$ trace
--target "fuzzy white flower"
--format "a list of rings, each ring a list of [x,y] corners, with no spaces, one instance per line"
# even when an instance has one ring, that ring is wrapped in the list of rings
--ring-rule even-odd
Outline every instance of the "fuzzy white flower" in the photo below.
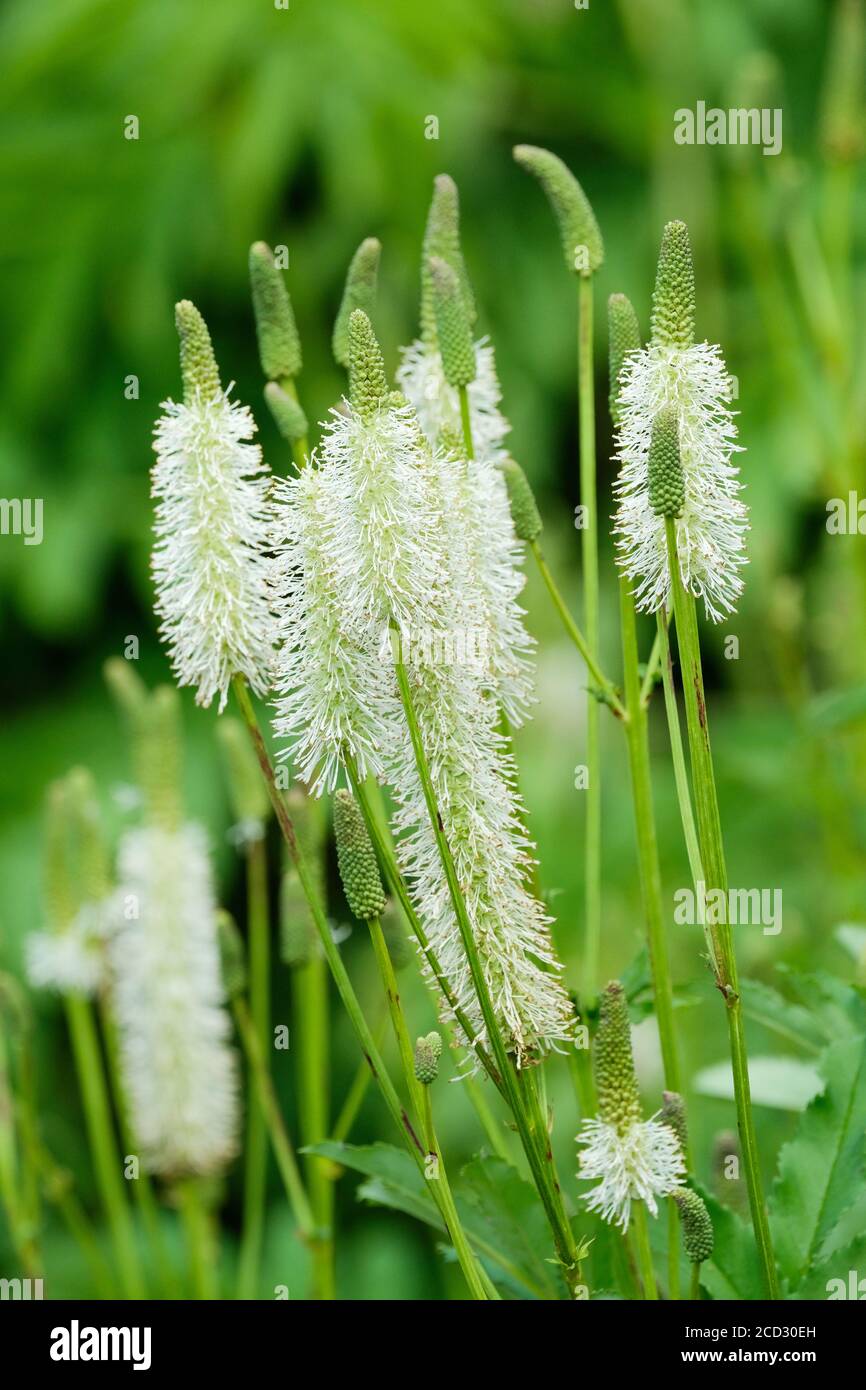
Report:
[[[250,442],[257,428],[248,408],[232,401],[220,387],[207,330],[195,308],[185,302],[177,307],[184,357],[185,403],[165,402],[154,432],[155,464],[152,471],[152,494],[156,502],[152,567],[156,590],[156,609],[178,683],[196,687],[196,702],[207,707],[216,696],[222,711],[233,675],[242,674],[256,693],[265,694],[270,684],[273,632],[266,587],[268,560],[265,553],[269,475],[258,445]]]
[[[235,1056],[229,1045],[230,1023],[225,1007],[216,929],[216,905],[204,832],[191,824],[174,831],[153,826],[129,832],[121,843],[115,931],[109,944],[122,1069],[133,1129],[147,1169],[164,1174],[209,1173],[222,1168],[236,1152],[239,1117],[238,1089]]]
[[[439,349],[421,340],[417,340],[401,349],[401,363],[396,374],[397,385],[415,409],[424,434],[432,445],[440,444],[443,433],[461,436],[462,422],[458,390],[446,381]],[[501,391],[496,370],[494,348],[485,336],[474,344],[476,368],[475,378],[467,387],[474,451],[478,459],[494,459],[511,427],[500,410]]]
[[[632,1201],[644,1201],[653,1216],[657,1215],[659,1199],[669,1196],[681,1187],[686,1169],[679,1141],[670,1127],[654,1117],[648,1121],[636,1120],[622,1132],[614,1125],[603,1120],[591,1119],[584,1122],[578,1141],[584,1147],[579,1156],[581,1178],[602,1180],[584,1197],[588,1209],[598,1212],[605,1221],[628,1229]]]
[[[83,906],[71,922],[60,930],[35,932],[26,941],[27,976],[35,987],[50,989],[62,994],[75,993],[90,997],[96,994],[105,979],[105,953],[103,947],[105,928],[105,905],[96,903]]]
[[[744,584],[738,570],[746,563],[745,534],[748,529],[747,509],[740,498],[739,470],[731,461],[738,447],[734,414],[729,407],[732,385],[718,347],[702,343],[683,348],[652,345],[628,358],[623,368],[618,402],[620,414],[617,450],[621,471],[615,488],[620,501],[614,522],[619,564],[628,578],[636,582],[635,595],[639,609],[654,611],[671,601],[671,581],[666,544],[665,518],[656,514],[650,506],[648,464],[653,420],[663,408],[672,407],[678,417],[685,502],[676,522],[677,549],[683,584],[704,603],[707,615],[716,622],[734,610]]]

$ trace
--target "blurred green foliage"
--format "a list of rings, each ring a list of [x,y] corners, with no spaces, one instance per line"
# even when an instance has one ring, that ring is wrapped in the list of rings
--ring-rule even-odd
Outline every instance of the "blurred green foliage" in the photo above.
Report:
[[[246,277],[248,243],[261,237],[290,251],[288,279],[305,348],[300,392],[310,420],[321,419],[343,388],[328,345],[348,260],[365,235],[383,241],[377,325],[390,363],[416,330],[421,233],[434,174],[448,170],[461,188],[465,254],[481,310],[480,325],[495,341],[515,453],[534,482],[546,521],[546,550],[578,605],[574,297],[545,200],[510,158],[515,141],[549,145],[573,167],[591,199],[607,243],[596,307],[615,289],[631,295],[646,332],[653,266],[663,222],[674,216],[689,221],[696,255],[699,336],[721,342],[738,383],[744,478],[752,511],[751,566],[741,613],[707,637],[714,738],[732,882],[783,889],[783,935],[741,938],[743,972],[773,982],[780,961],[852,974],[855,965],[833,934],[839,921],[864,921],[866,538],[826,535],[825,501],[866,487],[866,402],[862,3],[858,0],[594,0],[583,10],[564,0],[441,0],[433,8],[392,0],[292,0],[285,10],[263,0],[57,0],[46,6],[8,0],[0,17],[0,320],[5,348],[0,393],[1,494],[44,498],[45,540],[39,547],[1,536],[0,966],[20,972],[22,938],[40,922],[39,813],[46,783],[79,762],[95,771],[114,835],[126,815],[118,786],[130,777],[122,731],[101,681],[101,663],[136,635],[146,680],[167,678],[155,636],[148,575],[150,430],[161,400],[180,391],[172,303],[190,296],[208,319],[224,376],[256,410],[271,466],[285,468],[285,450],[263,406]],[[562,951],[571,969],[579,954],[582,814],[572,769],[582,758],[582,698],[573,656],[531,577],[526,602],[540,645],[540,718],[518,740],[521,773]],[[424,1231],[394,1215],[357,1209],[348,1176],[341,1184],[340,1290],[345,1297],[442,1296],[454,1281]],[[610,720],[605,728],[603,970],[619,974],[641,945],[642,924],[624,746]],[[53,1000],[38,998],[37,1044],[48,1141],[92,1198],[63,1031]],[[229,907],[241,891],[211,718],[186,702],[189,808],[211,827]],[[782,108],[784,151],[674,144],[674,111],[700,100]],[[675,976],[694,1002],[680,1011],[690,1073],[724,1055],[724,1020],[699,961],[699,942],[681,929],[672,939]],[[665,886],[688,881],[661,714],[655,710],[656,790]],[[442,1087],[442,1138],[460,1160],[480,1142],[459,1087]],[[611,478],[604,331],[597,333],[600,494],[608,508]],[[266,1286],[299,1260],[275,1189]],[[695,1099],[692,1129],[701,1166],[731,1106]],[[617,669],[616,605],[609,545],[604,552],[603,627],[608,665]],[[564,1173],[573,1171],[571,1097],[558,1074],[553,1088]],[[343,1095],[356,1065],[352,1040],[335,1010],[335,1097]],[[357,932],[346,946],[353,972],[373,997],[373,972]],[[770,1159],[791,1117],[762,1110],[758,1125]],[[405,988],[415,1031],[432,1026],[432,1007],[417,984]],[[71,1253],[59,1253],[56,1294],[86,1287]],[[659,1087],[653,1038],[641,1029],[638,1058],[653,1092]],[[386,1121],[372,1095],[362,1111],[361,1137],[381,1134]],[[276,1013],[288,1007],[284,980],[277,982]],[[725,637],[738,638],[738,659],[726,659]]]

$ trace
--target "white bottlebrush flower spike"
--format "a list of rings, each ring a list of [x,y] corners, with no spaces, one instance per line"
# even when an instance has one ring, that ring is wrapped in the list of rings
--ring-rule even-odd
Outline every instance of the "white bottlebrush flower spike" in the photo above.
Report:
[[[214,1172],[222,1168],[235,1153],[240,1118],[235,1057],[229,1045],[230,1022],[224,1003],[216,925],[216,904],[204,832],[191,824],[175,831],[155,826],[130,831],[121,843],[115,929],[110,942],[114,1002],[119,1032],[121,1063],[133,1130],[148,1170],[167,1175]]]
[[[585,1120],[578,1135],[580,1179],[601,1179],[583,1199],[590,1210],[598,1211],[604,1220],[627,1230],[633,1201],[643,1201],[653,1215],[657,1214],[659,1199],[670,1195],[680,1187],[686,1170],[680,1140],[671,1127],[655,1118],[643,1121],[634,1069],[626,997],[620,982],[611,982],[603,992],[594,1050],[598,1096],[598,1118]]]
[[[105,970],[104,936],[105,928],[105,907],[99,904],[86,904],[77,914],[71,923],[61,930],[36,932],[28,937],[26,943],[27,976],[35,987],[50,989],[62,994],[75,993],[90,997],[96,994],[104,980]]]
[[[178,306],[185,388],[185,403],[165,402],[153,436],[157,460],[152,471],[152,493],[156,503],[153,567],[157,611],[179,685],[195,686],[197,703],[208,707],[215,697],[223,709],[232,677],[240,673],[258,695],[266,693],[270,684],[273,632],[266,587],[268,560],[265,554],[269,474],[258,445],[249,442],[257,429],[249,409],[236,403],[221,389],[206,327],[194,307],[186,302]]]
[[[746,562],[745,545],[748,520],[737,466],[731,461],[737,452],[735,415],[730,406],[733,384],[717,346],[694,342],[694,284],[687,230],[682,223],[670,223],[665,230],[654,297],[652,341],[648,347],[629,354],[621,370],[616,401],[619,477],[615,487],[619,500],[614,527],[619,565],[633,584],[638,608],[652,612],[671,602],[671,585],[664,516],[656,513],[650,499],[649,461],[653,424],[661,412],[671,410],[679,425],[679,444],[684,496],[675,520],[678,561],[684,586],[704,603],[708,617],[718,622],[734,610],[744,585],[739,571]]]
[[[397,384],[416,411],[423,431],[429,442],[435,446],[447,435],[461,436],[462,422],[458,390],[446,381],[440,352],[436,346],[417,339],[410,345],[401,349],[401,364],[396,373]],[[496,459],[510,428],[509,423],[500,410],[501,391],[496,371],[493,346],[485,337],[475,343],[476,376],[467,387],[475,455],[480,459]]]

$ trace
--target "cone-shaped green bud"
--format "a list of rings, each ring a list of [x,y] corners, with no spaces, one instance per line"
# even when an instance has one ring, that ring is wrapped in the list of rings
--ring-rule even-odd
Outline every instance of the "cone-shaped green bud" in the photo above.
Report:
[[[382,353],[369,317],[362,309],[354,309],[349,317],[349,340],[348,355],[349,395],[351,403],[364,420],[369,420],[388,398],[389,390]]]
[[[104,666],[104,674],[109,690],[123,713],[131,722],[142,716],[149,696],[147,688],[135,670],[132,662],[120,657],[112,657],[107,660]]]
[[[281,436],[292,445],[307,437],[308,422],[300,403],[291,396],[276,382],[268,382],[264,390],[264,397]]]
[[[673,519],[679,516],[683,508],[685,497],[679,439],[679,415],[674,407],[664,406],[653,419],[648,460],[648,495],[651,508],[657,515]]]
[[[585,274],[595,271],[602,263],[604,256],[602,236],[592,208],[579,182],[559,157],[545,149],[528,145],[517,145],[513,152],[515,160],[538,179],[550,203],[558,223],[566,265],[569,271]]]
[[[406,930],[401,911],[389,901],[382,915],[381,926],[394,970],[398,972],[407,966],[415,957],[413,944]]]
[[[217,928],[222,977],[227,998],[231,1000],[245,992],[247,985],[247,968],[244,944],[234,919],[227,911],[220,909],[217,913]]]
[[[425,1036],[419,1037],[416,1041],[414,1052],[414,1069],[416,1078],[419,1083],[426,1086],[432,1084],[438,1076],[439,1064],[442,1051],[442,1041],[438,1032],[432,1031]]]
[[[276,264],[270,247],[265,242],[256,242],[250,247],[249,266],[251,290],[261,365],[265,376],[270,380],[293,378],[300,373],[302,365],[301,346],[291,301],[283,273]]]
[[[69,797],[67,784],[64,779],[52,783],[47,792],[43,840],[44,872],[44,900],[46,917],[52,930],[61,930],[73,920],[78,906],[75,896],[71,874],[68,826]]]
[[[151,823],[169,830],[177,829],[182,819],[181,761],[181,713],[179,696],[174,687],[161,686],[151,694],[135,736],[134,759],[137,778],[142,794],[147,818]]]
[[[711,1219],[704,1201],[693,1188],[681,1188],[673,1195],[679,1209],[681,1219],[684,1251],[689,1261],[694,1264],[699,1264],[712,1256],[714,1244],[714,1233]]]
[[[251,744],[247,731],[240,721],[229,716],[223,716],[217,724],[217,735],[223,754],[227,776],[232,814],[236,822],[241,824],[253,822],[263,823],[269,816],[270,802],[257,758]]]
[[[618,400],[621,387],[622,370],[628,354],[641,349],[641,338],[636,314],[630,301],[626,295],[619,293],[610,295],[608,302],[610,414],[615,425],[619,425],[620,413]]]
[[[436,177],[422,248],[421,334],[425,342],[436,343],[437,328],[432,279],[429,262],[432,257],[439,257],[449,265],[457,276],[468,322],[471,327],[477,317],[473,294],[461,251],[459,229],[459,197],[456,185],[449,175],[443,174]]]
[[[652,300],[651,327],[653,342],[662,347],[685,349],[693,345],[695,326],[695,291],[694,270],[688,228],[683,221],[674,221],[665,225],[657,267],[656,280]]]
[[[512,518],[516,534],[519,539],[528,542],[535,541],[543,529],[542,519],[530,484],[521,466],[509,456],[502,461],[501,467],[508,495]]]
[[[662,1122],[668,1125],[676,1135],[684,1155],[687,1153],[688,1140],[686,1109],[684,1098],[679,1093],[671,1091],[664,1091],[661,1116]]]
[[[443,258],[433,256],[429,261],[438,342],[445,378],[453,387],[464,387],[474,380],[476,373],[475,355],[470,325],[456,272]]]
[[[316,953],[317,945],[316,932],[308,901],[297,875],[292,868],[283,873],[280,888],[280,956],[283,963],[291,968],[299,967],[308,963]]]
[[[625,991],[619,981],[611,981],[601,995],[600,1020],[594,1044],[599,1116],[602,1120],[614,1126],[620,1134],[624,1134],[641,1119],[641,1109],[633,1059],[630,1028]]]
[[[207,400],[211,400],[221,392],[220,378],[209,332],[201,314],[190,300],[181,300],[175,306],[175,322],[180,341],[180,356],[185,402],[189,405],[198,395]]]
[[[81,767],[73,770],[67,777],[69,824],[73,850],[73,872],[78,888],[77,896],[80,902],[97,902],[105,896],[109,887],[109,855],[93,779],[89,771]]]
[[[332,349],[335,360],[344,368],[348,368],[349,358],[349,318],[354,309],[360,308],[372,319],[376,301],[378,273],[381,250],[381,244],[377,238],[367,238],[359,246],[351,262],[347,275],[342,299],[335,322],[332,340]]]
[[[369,921],[380,916],[385,906],[385,898],[375,853],[361,812],[350,791],[341,788],[334,795],[334,827],[339,870],[347,902],[354,916],[363,921]]]

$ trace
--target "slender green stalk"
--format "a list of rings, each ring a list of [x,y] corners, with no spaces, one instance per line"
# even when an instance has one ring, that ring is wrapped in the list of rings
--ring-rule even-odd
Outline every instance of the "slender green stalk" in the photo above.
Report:
[[[328,981],[326,961],[314,951],[308,960],[293,970],[293,995],[298,1021],[298,1100],[300,1131],[305,1148],[317,1144],[328,1137],[330,1086]],[[316,1155],[306,1155],[305,1169],[318,1228],[318,1236],[314,1249],[314,1282],[317,1300],[331,1301],[336,1297],[335,1284],[333,1227],[334,1195],[329,1162]]]
[[[584,626],[588,648],[597,660],[599,648],[599,578],[594,385],[593,380],[593,282],[591,273],[579,276],[578,356],[579,468],[581,505],[585,510],[584,525],[581,531],[582,574],[584,593]],[[586,704],[587,770],[585,837],[585,925],[584,988],[591,993],[597,988],[601,932],[601,762],[599,705],[592,692],[588,692]]]
[[[294,463],[299,473],[303,470],[307,462],[309,454],[309,445],[308,440],[306,436],[299,440],[292,442],[291,446]],[[288,377],[280,380],[281,389],[297,403],[299,398],[294,379]]]
[[[526,1097],[504,1045],[493,1008],[456,870],[445,835],[413,705],[405,665],[398,657],[395,663],[398,685],[427,809],[452,901],[464,949],[490,1044],[536,1185],[553,1232],[557,1250],[569,1288],[573,1293],[581,1281],[577,1247],[563,1207],[561,1193],[553,1168],[546,1131],[542,1139],[540,1114],[532,1110],[532,1097]]]
[[[0,1204],[5,1212],[12,1244],[27,1277],[38,1277],[41,1273],[41,1260],[32,1221],[28,1219],[27,1205],[20,1188],[17,1150],[15,1112],[11,1080],[8,1068],[8,1060],[5,1035],[0,1021]]]
[[[658,1299],[658,1294],[651,1250],[646,1208],[643,1202],[639,1200],[632,1204],[632,1217],[644,1299],[654,1301]]]
[[[367,921],[376,961],[385,994],[392,1027],[399,1052],[414,1113],[419,1125],[422,1125],[423,1105],[422,1091],[426,1089],[419,1084],[414,1073],[414,1053],[400,1000],[399,989],[393,965],[379,919],[374,918]]]
[[[249,988],[251,1012],[264,1059],[269,1055],[270,1029],[270,955],[266,841],[263,836],[246,845],[246,866],[249,949]],[[246,1127],[242,1230],[238,1270],[237,1297],[242,1300],[254,1299],[263,1242],[267,1171],[267,1138],[265,1117],[260,1103],[249,1105]]]
[[[727,902],[727,877],[710,740],[694,599],[683,586],[680,573],[674,521],[666,519],[666,532],[686,713],[701,860],[708,890],[720,890]],[[711,919],[707,924],[712,941],[716,982],[726,1006],[738,1126],[749,1197],[750,1211],[767,1294],[772,1299],[779,1298],[779,1288],[765,1203],[751,1102],[747,1054],[733,938],[726,912],[721,923]]]
[[[432,1113],[431,1089],[430,1085],[420,1086],[416,1085],[419,1095],[422,1129],[427,1156],[428,1186],[438,1183],[438,1203],[451,1238],[463,1273],[473,1298],[480,1301],[499,1300],[499,1294],[489,1280],[485,1280],[483,1272],[472,1251],[458,1215],[451,1190],[442,1153],[436,1137]]]
[[[661,645],[661,662],[665,705],[677,794],[690,869],[695,884],[703,880],[703,872],[685,761],[676,695],[673,679],[673,668],[670,648],[667,619],[660,609],[657,614],[658,635]]]
[[[115,1255],[126,1298],[137,1299],[144,1298],[144,1285],[130,1212],[127,1204],[120,1158],[112,1126],[107,1089],[92,1010],[88,1000],[72,993],[65,998],[66,1011],[85,1114],[86,1125],[99,1189],[110,1227]]]
[[[34,1168],[44,1179],[48,1201],[56,1206],[70,1234],[79,1246],[89,1267],[101,1299],[112,1300],[116,1291],[113,1273],[101,1250],[91,1223],[72,1188],[72,1177],[59,1167],[44,1147],[40,1145],[30,1156]]]
[[[668,1299],[674,1301],[680,1300],[680,1248],[679,1215],[676,1204],[671,1197],[667,1199],[668,1216]]]
[[[662,659],[662,644],[659,631],[655,636],[641,685],[641,702],[643,706],[647,707],[654,687]]]
[[[471,421],[471,415],[467,387],[463,386],[458,388],[464,445],[467,461],[473,461],[475,457]]]
[[[369,1086],[372,1075],[365,1059],[361,1060],[332,1131],[331,1138],[333,1142],[345,1142],[352,1129]],[[387,1007],[385,1008],[381,1019],[374,1032],[376,1044],[381,1050],[388,1027]]]
[[[259,1035],[244,996],[238,995],[232,999],[232,1009],[241,1042],[255,1087],[260,1108],[265,1120],[275,1159],[294,1218],[305,1241],[313,1247],[317,1237],[316,1219],[301,1176],[294,1150],[283,1119],[274,1085],[262,1051]]]
[[[603,673],[593,652],[583,634],[575,622],[558,588],[537,540],[531,540],[529,544],[546,587],[568,635],[582,657],[602,699],[611,708],[618,718],[623,718],[625,714],[624,707],[613,685]]]
[[[673,993],[665,925],[651,780],[646,709],[641,700],[634,601],[626,580],[620,580],[620,606],[625,695],[628,715],[626,729],[633,795],[641,885],[647,924],[648,943],[656,1012],[667,1088],[678,1092],[682,1090],[673,1009]]]
[[[196,1299],[200,1301],[213,1301],[219,1299],[219,1291],[216,1256],[213,1246],[211,1220],[202,1191],[202,1180],[197,1177],[189,1177],[178,1183],[177,1190],[182,1220],[187,1239],[193,1288]]]

